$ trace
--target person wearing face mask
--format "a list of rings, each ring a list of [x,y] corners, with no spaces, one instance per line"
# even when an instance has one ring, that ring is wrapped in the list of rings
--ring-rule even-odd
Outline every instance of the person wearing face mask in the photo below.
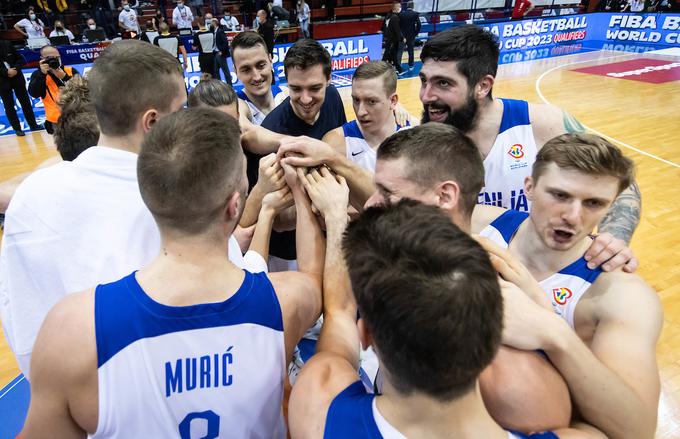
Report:
[[[70,43],[72,43],[74,39],[74,35],[70,30],[65,28],[63,22],[57,20],[54,24],[54,28],[49,35],[49,37],[64,36],[68,37]]]
[[[27,39],[45,38],[44,28],[45,26],[43,22],[36,15],[34,8],[31,5],[28,9],[26,17],[16,23],[13,27]]]
[[[202,74],[208,74],[212,77],[215,77],[215,34],[212,23],[213,18],[212,14],[208,13],[205,18],[206,18],[200,29],[194,35],[192,44],[195,50],[199,53],[198,57],[200,69]]]
[[[86,27],[83,32],[82,41],[85,43],[89,42],[93,42],[97,39],[95,37],[89,36],[91,38],[88,38],[89,31],[101,30],[105,30],[102,27],[98,26],[94,18],[88,18],[86,23]]]
[[[220,20],[220,24],[225,31],[238,31],[239,22],[231,13],[229,9],[224,9],[223,13],[224,15],[222,19]]]
[[[178,30],[183,29],[191,29],[193,24],[194,17],[190,9],[184,5],[184,0],[180,0],[177,5],[173,11],[172,19],[174,24]]]
[[[31,76],[28,88],[28,92],[32,97],[41,99],[45,110],[45,128],[50,135],[54,132],[53,126],[59,118],[60,114],[60,110],[57,104],[59,97],[60,91],[71,78],[79,73],[75,68],[62,65],[59,52],[54,46],[45,46],[41,50],[40,68],[35,71]]]
[[[160,29],[160,24],[166,22],[167,22],[166,18],[161,9],[158,9],[155,14],[151,19],[152,24],[153,22],[153,27],[155,31],[159,31]]]
[[[231,74],[229,69],[227,60],[230,55],[230,50],[228,38],[223,29],[220,27],[217,18],[212,18],[212,27],[214,32],[215,38],[214,50],[215,64],[214,70],[215,74],[215,79],[221,79],[220,74],[220,69],[224,74],[224,80],[231,85]]]
[[[137,14],[131,7],[128,0],[122,0],[121,4],[122,10],[119,15],[118,20],[118,25],[124,32],[128,32],[138,34],[139,32],[139,26],[138,21]]]

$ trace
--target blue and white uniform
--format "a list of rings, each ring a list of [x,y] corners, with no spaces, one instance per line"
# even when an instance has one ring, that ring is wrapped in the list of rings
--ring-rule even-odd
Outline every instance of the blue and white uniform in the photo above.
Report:
[[[406,437],[390,424],[379,412],[376,405],[374,395],[367,392],[362,382],[358,381],[349,386],[334,398],[328,410],[323,438],[328,439],[342,439],[354,437],[369,439],[406,439]],[[508,439],[559,439],[553,432],[547,432],[530,435],[508,432]]]
[[[353,120],[344,124],[342,128],[345,137],[346,153],[346,158],[363,168],[374,174],[376,165],[377,155],[377,151],[370,146],[365,139],[357,120]],[[403,128],[399,125],[396,125],[395,132]]]
[[[95,292],[95,324],[98,366],[99,417],[95,438],[143,437],[148,438],[177,437],[188,439],[201,437],[284,438],[286,434],[282,413],[283,382],[285,375],[285,353],[282,312],[274,290],[266,275],[246,272],[243,283],[234,295],[222,302],[179,307],[167,306],[156,302],[143,291],[133,273],[116,282],[98,286]]]
[[[582,257],[571,264],[542,281],[539,284],[549,299],[556,314],[561,317],[574,329],[574,315],[577,304],[590,287],[602,272],[601,268],[591,269],[587,268],[587,261]],[[480,235],[490,239],[502,247],[507,249],[511,240],[520,226],[528,217],[528,213],[509,210],[502,214],[483,230]]]
[[[250,109],[251,114],[252,118],[252,123],[259,126],[267,115],[265,114],[258,108],[255,105],[249,98],[245,92],[245,89],[243,88],[236,93],[238,98],[242,99],[247,104]],[[277,106],[287,97],[287,93],[277,85],[272,85],[271,90],[274,100],[274,105]]]
[[[516,210],[528,212],[530,207],[529,202],[524,193],[524,183],[525,177],[530,176],[538,150],[530,121],[528,103],[522,100],[500,99],[503,104],[503,113],[499,132],[489,153],[483,162],[485,173],[485,185],[478,197],[478,203],[490,205]]]

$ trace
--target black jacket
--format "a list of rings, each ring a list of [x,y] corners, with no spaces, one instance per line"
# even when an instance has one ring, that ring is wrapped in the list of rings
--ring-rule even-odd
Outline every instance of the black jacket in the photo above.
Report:
[[[408,9],[403,11],[399,14],[400,18],[400,22],[401,32],[406,39],[409,40],[413,39],[417,36],[420,31],[421,27],[421,23],[419,19],[419,14],[411,9]]]
[[[215,42],[217,50],[219,50],[222,54],[222,56],[230,56],[230,52],[229,43],[228,39],[224,31],[221,28],[216,31],[216,38]]]
[[[38,68],[31,76],[28,87],[28,91],[31,96],[35,98],[44,98],[47,96],[48,90],[46,82],[47,75],[51,76],[53,81],[58,85],[67,83],[73,76],[80,74],[77,70],[73,68],[71,77],[67,72],[65,77],[61,80],[50,72],[46,75]],[[54,96],[53,99],[57,100]]]
[[[4,63],[8,63],[10,67],[17,69],[19,74],[21,74],[21,68],[25,63],[23,56],[21,56],[10,42],[6,40],[0,40],[0,78],[8,78],[8,70]]]
[[[400,23],[400,19],[399,14],[392,14],[389,20],[386,33],[386,39],[391,43],[400,43],[403,39]]]
[[[258,33],[262,36],[265,41],[269,53],[272,54],[274,46],[274,27],[272,22],[269,18],[265,23],[261,23],[257,29]]]

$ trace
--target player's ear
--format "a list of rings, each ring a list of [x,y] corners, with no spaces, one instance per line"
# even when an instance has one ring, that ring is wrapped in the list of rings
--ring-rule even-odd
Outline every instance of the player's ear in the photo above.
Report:
[[[535,181],[532,176],[526,176],[524,182],[524,191],[526,196],[529,201],[532,201],[533,195],[533,191],[535,187]]]
[[[225,206],[223,210],[223,218],[226,223],[232,223],[236,220],[238,220],[241,210],[241,203],[245,202],[241,199],[241,194],[237,191],[232,192],[226,200]]]
[[[477,84],[475,88],[475,98],[480,100],[485,98],[490,95],[495,81],[495,78],[491,75],[485,75]]]
[[[398,96],[396,92],[389,97],[390,103],[390,107],[393,112],[395,110],[398,103]]]
[[[373,342],[371,333],[367,326],[362,318],[359,318],[357,322],[359,336],[362,348],[364,350],[368,349],[368,347],[372,346],[372,342]]]
[[[158,111],[154,109],[150,109],[143,113],[141,120],[144,133],[148,133],[156,122],[160,119],[159,116]]]
[[[435,189],[435,194],[437,198],[437,206],[446,210],[453,211],[458,206],[460,199],[460,186],[455,182],[451,180],[440,183]]]

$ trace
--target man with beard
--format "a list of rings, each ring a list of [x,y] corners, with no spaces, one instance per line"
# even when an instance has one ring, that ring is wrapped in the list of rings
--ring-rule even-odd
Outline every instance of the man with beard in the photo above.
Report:
[[[465,132],[476,144],[484,160],[485,186],[479,195],[478,202],[528,212],[530,204],[524,192],[524,179],[529,176],[538,151],[547,141],[560,134],[583,131],[583,126],[572,116],[560,109],[550,105],[529,104],[525,101],[506,99],[493,99],[492,90],[497,72],[499,51],[494,35],[474,25],[465,25],[444,31],[436,35],[424,45],[421,55],[423,66],[419,74],[421,81],[420,98],[424,106],[423,122],[434,121],[450,124]],[[609,245],[620,258],[627,258],[626,271],[632,271],[639,265],[626,245],[631,239],[640,217],[640,194],[635,182],[620,194],[597,228],[600,233],[594,244],[598,248]],[[591,260],[592,269],[598,265]],[[603,269],[611,270],[606,263]]]

